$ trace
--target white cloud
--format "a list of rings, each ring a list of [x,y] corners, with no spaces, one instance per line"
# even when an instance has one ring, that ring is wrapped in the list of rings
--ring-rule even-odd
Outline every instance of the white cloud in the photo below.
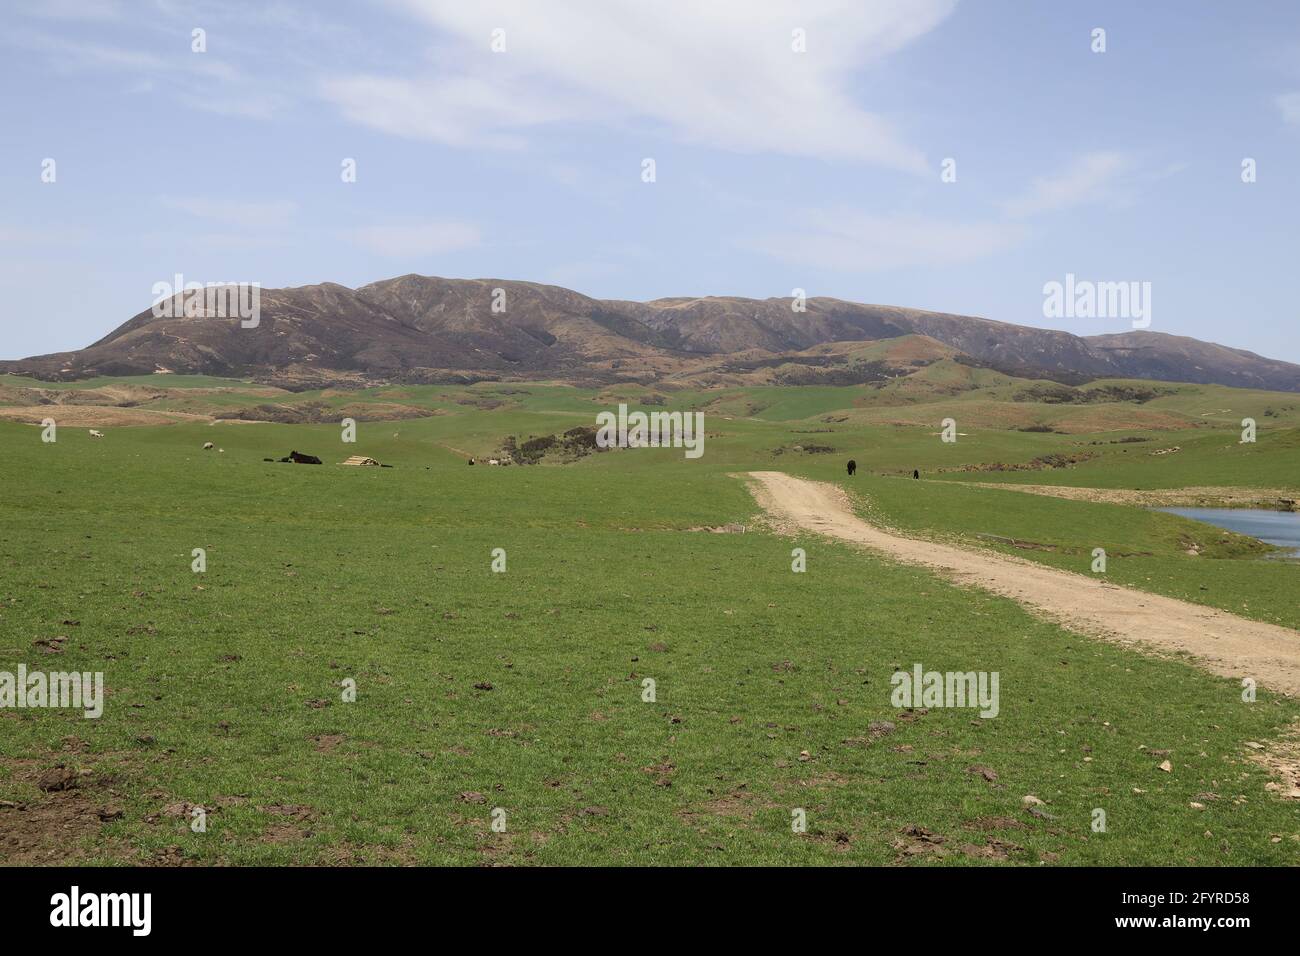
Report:
[[[323,81],[321,89],[325,96],[337,103],[346,118],[399,136],[436,141],[459,147],[480,146],[519,148],[525,141],[511,130],[569,117],[544,98],[524,89],[511,91],[499,85],[468,76],[449,77],[437,82],[434,88],[399,78],[355,75]]]
[[[97,41],[80,41],[64,34],[22,29],[0,32],[0,44],[43,55],[53,73],[71,75],[89,71],[130,74],[135,80],[129,91],[135,93],[167,92],[189,108],[225,115],[269,120],[292,104],[291,98],[278,90],[267,89],[268,77],[249,75],[228,60],[220,59],[215,53],[195,54],[190,51],[187,28],[181,41],[169,46],[149,42],[147,35],[134,37],[135,47]],[[255,51],[243,50],[244,59],[266,59]],[[158,29],[157,24],[151,22],[150,29]]]
[[[160,71],[166,68],[166,60],[147,50],[132,49],[99,42],[83,42],[58,35],[22,30],[12,30],[0,35],[6,44],[43,54],[54,71],[62,73],[74,73],[86,70],[101,70],[139,72]]]
[[[1003,204],[1004,211],[1012,217],[1026,217],[1060,210],[1082,204],[1115,197],[1119,179],[1134,168],[1134,160],[1126,154],[1115,151],[1099,151],[1083,155],[1061,173],[1035,179],[1026,193]]]
[[[1287,124],[1300,125],[1300,91],[1277,95],[1275,102],[1282,114],[1282,118]]]
[[[324,80],[322,90],[349,118],[395,134],[459,145],[516,146],[527,127],[549,122],[616,123],[645,120],[661,124],[680,139],[741,152],[763,152],[859,160],[917,172],[925,168],[925,157],[884,118],[859,106],[851,92],[854,75],[942,23],[957,0],[776,0],[758,5],[750,0],[569,0],[561,4],[521,4],[507,0],[401,0],[402,6],[435,30],[439,43],[432,58],[437,64],[421,77],[345,74]],[[792,30],[806,30],[807,53],[791,52]],[[492,30],[504,29],[506,52],[491,52]]]
[[[793,264],[837,271],[885,271],[914,266],[940,267],[972,261],[1001,252],[1023,241],[1030,230],[1019,223],[949,221],[908,216],[877,216],[841,213],[821,210],[805,216],[803,221],[783,230],[747,238],[741,244]]]
[[[412,224],[371,226],[358,229],[348,234],[350,239],[380,255],[395,258],[414,258],[446,253],[476,246],[480,243],[480,231],[470,224],[449,221]]]
[[[285,200],[261,202],[248,202],[197,197],[162,197],[160,201],[168,208],[204,219],[225,224],[259,228],[279,227],[287,224],[297,211],[296,203]]]
[[[259,119],[271,119],[290,105],[290,100],[277,94],[254,91],[230,96],[214,96],[210,94],[188,93],[178,94],[179,101],[189,107],[220,115]]]

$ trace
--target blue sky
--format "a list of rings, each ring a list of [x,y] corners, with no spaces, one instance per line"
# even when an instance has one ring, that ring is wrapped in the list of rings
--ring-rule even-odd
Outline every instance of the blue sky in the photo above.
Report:
[[[1072,273],[1084,280],[1151,282],[1151,330],[1189,335],[1300,362],[1300,304],[1292,287],[1300,260],[1300,4],[1283,0],[1052,3],[1048,0],[641,0],[255,2],[154,0],[48,0],[0,12],[0,358],[83,347],[151,304],[153,285],[180,272],[187,280],[261,282],[264,288],[332,281],[354,286],[405,273],[546,281],[604,298],[644,299],[673,295],[789,296],[794,288],[851,300],[949,311],[1088,334],[1128,330],[1125,319],[1044,319],[1043,285]],[[1256,160],[1257,182],[1242,182],[1242,159]],[[356,182],[342,182],[342,162],[356,159]],[[1092,52],[1094,28],[1105,29],[1106,52]],[[956,182],[940,179],[946,158],[956,160]],[[655,182],[642,181],[644,158],[655,159]],[[205,30],[206,52],[192,51],[194,29]],[[43,160],[54,159],[55,182],[42,182]],[[804,30],[806,52],[792,50],[794,30]],[[492,50],[495,29],[504,30],[504,52]]]

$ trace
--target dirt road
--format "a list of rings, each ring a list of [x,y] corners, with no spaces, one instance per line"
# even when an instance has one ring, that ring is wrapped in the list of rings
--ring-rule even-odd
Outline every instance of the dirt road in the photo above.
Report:
[[[1130,505],[1141,507],[1258,507],[1282,510],[1294,510],[1298,495],[1295,491],[1284,489],[1253,489],[1229,487],[1196,487],[1148,491],[1008,483],[972,482],[967,487],[993,488],[1075,500]]]
[[[1265,688],[1300,696],[1300,633],[1280,626],[1247,620],[1226,612],[1106,583],[1104,578],[1062,571],[1009,556],[934,543],[879,530],[856,516],[845,495],[836,486],[800,479],[776,472],[754,472],[749,474],[751,491],[779,528],[789,531],[801,529],[860,544],[900,561],[931,567],[959,585],[978,587],[1010,598],[1072,629],[1166,652],[1187,652],[1213,673],[1232,678],[1252,678]]]

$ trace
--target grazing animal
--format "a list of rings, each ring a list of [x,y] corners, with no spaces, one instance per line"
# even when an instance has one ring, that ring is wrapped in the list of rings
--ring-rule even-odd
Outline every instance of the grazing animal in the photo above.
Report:
[[[500,464],[500,460],[493,458],[488,460],[488,464],[491,466],[496,466]]]
[[[475,462],[473,458],[472,457],[468,459],[468,465],[472,466],[476,463]]]
[[[919,479],[919,470],[914,470],[913,474],[913,478],[915,479]]]
[[[288,462],[319,465],[323,463],[320,458],[310,455],[302,454],[295,451],[291,451],[290,455],[280,460],[283,462]]]
[[[89,432],[90,437],[95,438],[103,438],[104,434],[103,433],[93,429],[90,429]]]
[[[847,471],[849,476],[853,476],[855,474],[857,466],[855,460],[850,459],[847,464]]]
[[[211,442],[205,442],[203,446],[203,450],[211,450],[214,448],[214,444]]]
[[[224,448],[219,448],[221,449],[217,449],[219,454],[224,454]]]

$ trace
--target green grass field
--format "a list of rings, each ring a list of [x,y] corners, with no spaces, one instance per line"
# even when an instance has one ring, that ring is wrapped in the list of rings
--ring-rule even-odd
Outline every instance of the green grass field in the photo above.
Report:
[[[1300,490],[1300,435],[1294,422],[1262,418],[1258,443],[1241,446],[1236,425],[1199,421],[1189,429],[1060,434],[962,426],[961,398],[936,402],[928,426],[860,420],[874,393],[865,389],[747,389],[668,392],[664,408],[706,408],[705,456],[689,462],[679,450],[630,449],[537,466],[467,467],[462,454],[488,457],[508,434],[522,440],[591,424],[613,394],[553,385],[470,386],[394,386],[346,395],[296,394],[291,400],[402,402],[441,412],[432,418],[359,424],[356,445],[342,444],[338,425],[199,424],[107,429],[104,441],[68,426],[48,445],[34,426],[0,421],[0,669],[104,671],[109,696],[100,720],[61,710],[0,711],[0,863],[484,864],[1294,865],[1300,861],[1300,805],[1275,796],[1246,743],[1275,739],[1300,717],[1300,702],[1263,691],[1247,705],[1238,686],[1177,660],[1158,660],[1044,623],[1015,604],[824,540],[783,538],[755,526],[756,507],[736,472],[766,468],[842,483],[874,521],[1087,573],[1091,548],[1107,547],[1112,580],[1299,628],[1297,564],[1267,557],[1268,548],[1168,514],[978,487],[982,480],[1132,489],[1216,485]],[[890,704],[890,675],[919,661],[927,670],[998,671],[1002,699],[995,719],[956,709],[907,712]],[[955,468],[1085,451],[1098,455],[1069,468],[992,473]],[[83,773],[77,788],[45,794],[35,780],[56,763]],[[1189,415],[1231,406],[1198,393],[1165,412]],[[293,449],[322,456],[321,468],[266,462]],[[951,412],[965,435],[951,446],[938,440],[938,422]],[[1219,389],[1219,395],[1282,408],[1287,398]],[[393,469],[338,468],[349,454],[372,455]],[[1033,540],[1054,550],[1012,550],[987,535]],[[1215,539],[1199,558],[1184,554],[1187,537]],[[807,573],[791,573],[794,546],[808,550]],[[190,830],[190,807],[206,809],[207,832]],[[1088,445],[1125,435],[1148,437],[1149,443]],[[206,572],[191,571],[193,548],[206,549]],[[730,522],[748,525],[745,535],[707,532]],[[1025,794],[1045,801],[1038,816],[1024,810]],[[793,811],[806,812],[807,832],[792,832]],[[505,549],[506,572],[493,572],[494,549]],[[851,483],[842,469],[851,456],[862,469]],[[61,654],[35,643],[63,635]],[[903,480],[916,467],[938,481]]]

